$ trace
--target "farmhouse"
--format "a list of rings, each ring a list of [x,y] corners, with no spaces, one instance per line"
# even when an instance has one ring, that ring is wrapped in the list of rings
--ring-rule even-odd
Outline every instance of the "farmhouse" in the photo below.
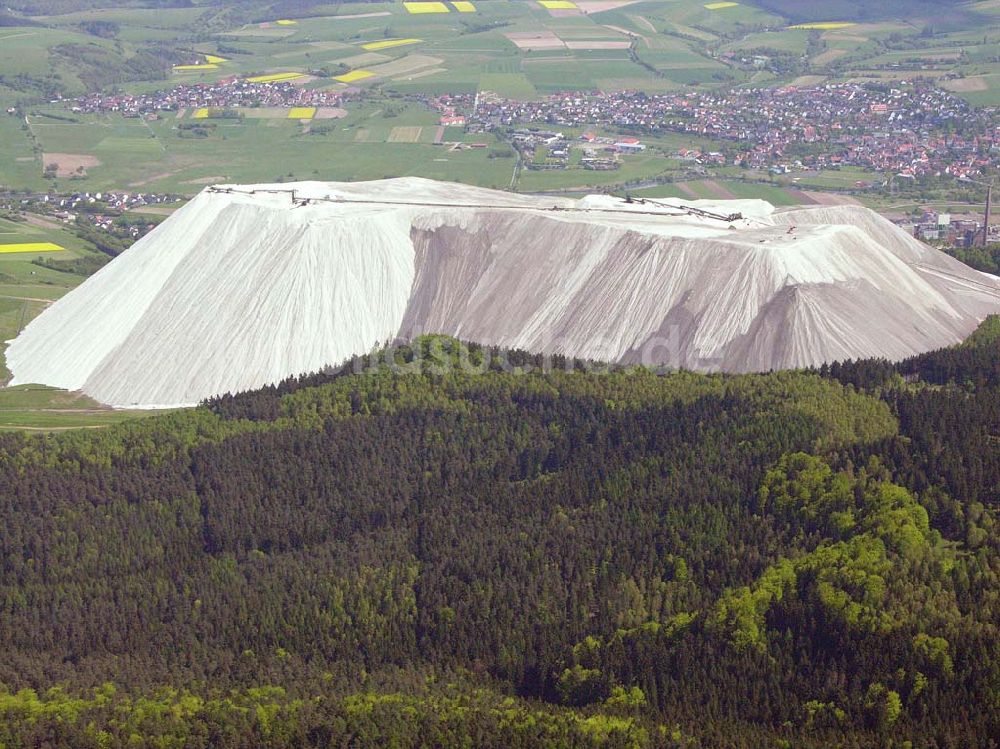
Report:
[[[640,153],[646,150],[646,146],[637,139],[630,137],[620,139],[614,144],[620,153]]]

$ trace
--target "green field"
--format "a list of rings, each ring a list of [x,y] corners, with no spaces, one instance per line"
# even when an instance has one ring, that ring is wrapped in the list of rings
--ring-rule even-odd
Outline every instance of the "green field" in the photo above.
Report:
[[[856,189],[856,182],[871,181],[879,176],[858,167],[844,167],[839,169],[834,169],[815,172],[806,172],[776,177],[775,181],[784,186],[789,186],[821,190],[851,190]]]
[[[734,180],[700,180],[675,182],[637,190],[633,193],[642,197],[656,198],[709,199],[717,200],[736,199],[758,199],[766,201],[777,207],[802,204],[806,202],[803,197],[779,186],[765,183]]]
[[[108,408],[80,394],[37,385],[23,385],[0,389],[0,430],[13,429],[27,429],[43,431],[55,431],[79,428],[97,428],[139,417],[150,415],[157,412],[119,410]]]

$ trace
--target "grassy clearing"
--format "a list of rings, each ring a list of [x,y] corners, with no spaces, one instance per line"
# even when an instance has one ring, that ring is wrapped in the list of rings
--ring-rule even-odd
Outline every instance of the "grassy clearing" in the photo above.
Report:
[[[489,73],[482,75],[479,79],[479,90],[493,92],[501,96],[518,99],[532,99],[537,97],[537,91],[535,87],[524,73]]]
[[[796,30],[770,31],[751,33],[739,40],[728,44],[722,48],[726,51],[751,51],[759,49],[769,49],[800,54],[805,54],[809,36],[809,32],[801,29]]]
[[[55,301],[66,293],[70,287],[51,283],[30,283],[30,279],[23,282],[0,283],[0,298],[28,301],[38,300],[43,301]]]
[[[787,175],[776,177],[775,181],[784,186],[806,189],[829,190],[840,191],[857,189],[857,183],[871,181],[880,176],[858,167],[844,167],[837,170],[827,170],[816,172],[805,172],[791,176]]]
[[[0,389],[0,411],[39,409],[87,409],[92,410],[101,409],[102,405],[81,393],[75,393],[53,387],[38,385],[20,385]]]
[[[655,199],[660,198],[673,198],[688,199],[689,197],[685,192],[672,183],[666,183],[666,184],[630,191],[637,196]]]
[[[133,419],[154,415],[159,412],[118,410],[105,408],[94,410],[85,408],[53,409],[44,408],[32,409],[11,408],[5,410],[0,408],[0,429],[9,430],[52,431],[64,431],[72,429],[92,429],[105,427]]]
[[[779,186],[761,183],[734,181],[721,181],[720,183],[730,192],[738,198],[745,199],[760,199],[768,202],[775,206],[801,205],[802,200],[791,194],[784,188]]]

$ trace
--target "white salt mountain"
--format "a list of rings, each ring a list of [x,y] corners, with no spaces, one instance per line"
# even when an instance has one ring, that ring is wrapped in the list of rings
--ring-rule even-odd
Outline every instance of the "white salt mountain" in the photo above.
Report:
[[[659,363],[705,370],[752,371],[799,367],[858,357],[901,357],[955,343],[970,333],[987,314],[1000,310],[1000,280],[977,272],[913,239],[877,214],[855,205],[778,210],[763,201],[629,203],[606,195],[571,199],[519,195],[408,177],[363,184],[307,183],[209,188],[118,258],[32,321],[6,351],[14,383],[41,383],[84,392],[107,405],[151,407],[191,404],[213,395],[246,390],[335,364],[387,341],[417,333],[442,333],[488,344],[597,359]],[[733,221],[690,212],[691,207],[717,214],[743,214]]]

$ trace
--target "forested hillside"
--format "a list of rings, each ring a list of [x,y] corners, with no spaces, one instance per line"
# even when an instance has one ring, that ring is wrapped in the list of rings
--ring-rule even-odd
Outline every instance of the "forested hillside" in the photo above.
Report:
[[[965,345],[903,362],[849,362],[813,371],[725,377],[576,365],[429,337],[397,352],[394,366],[365,359],[322,375],[99,431],[0,437],[0,747],[654,746],[671,747],[987,747],[1000,732],[1000,540],[996,527],[1000,480],[1000,348],[994,320]]]

